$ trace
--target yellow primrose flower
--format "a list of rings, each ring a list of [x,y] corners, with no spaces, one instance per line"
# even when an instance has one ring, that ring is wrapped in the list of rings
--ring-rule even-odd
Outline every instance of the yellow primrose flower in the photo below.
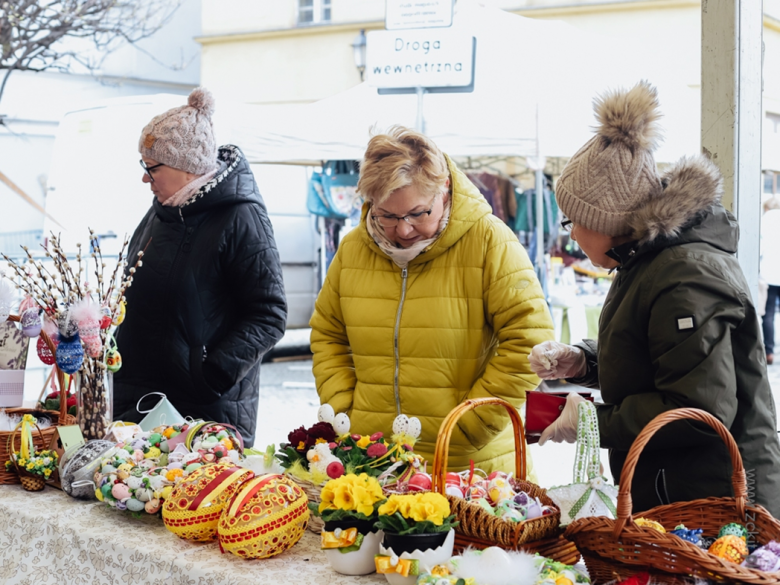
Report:
[[[378,515],[392,515],[398,512],[405,518],[410,518],[410,510],[414,500],[414,495],[391,495],[387,501],[383,504],[382,504],[378,510]]]
[[[368,445],[372,443],[369,436],[365,435],[364,435],[357,441],[356,445],[362,449],[364,449],[368,447]]]
[[[320,494],[321,502],[319,508],[320,513],[327,509],[337,509],[334,503],[335,495],[334,488],[335,480],[331,480],[323,487]]]
[[[355,502],[351,486],[347,485],[338,485],[334,491],[334,503],[337,509],[350,511],[351,510],[355,510]]]

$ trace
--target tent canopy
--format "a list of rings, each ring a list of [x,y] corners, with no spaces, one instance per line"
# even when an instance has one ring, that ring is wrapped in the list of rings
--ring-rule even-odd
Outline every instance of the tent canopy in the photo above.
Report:
[[[531,19],[496,9],[460,2],[452,28],[476,38],[475,89],[470,93],[436,93],[423,96],[425,131],[448,155],[462,156],[570,156],[594,134],[593,98],[607,89],[631,86],[645,77],[628,51],[615,51],[615,41],[588,34],[561,21]],[[229,111],[221,119],[233,141],[241,145],[251,162],[318,164],[323,160],[361,159],[371,131],[383,131],[395,124],[415,127],[418,97],[413,94],[379,95],[375,88],[363,83],[339,94],[308,105],[268,109],[258,105],[257,116],[233,121]],[[690,135],[697,139],[698,129],[676,128],[675,133],[689,136],[685,141],[674,139],[674,145],[691,147]],[[661,160],[675,160],[686,148],[667,148]],[[655,79],[649,80],[658,86],[665,103],[672,103],[671,92]]]

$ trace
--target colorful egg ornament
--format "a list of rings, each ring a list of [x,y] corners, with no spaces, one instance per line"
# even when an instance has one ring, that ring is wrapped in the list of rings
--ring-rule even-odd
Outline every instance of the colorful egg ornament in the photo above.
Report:
[[[718,538],[709,548],[708,552],[716,556],[735,563],[739,564],[743,562],[749,553],[746,542],[740,537],[732,534],[728,534]]]
[[[243,484],[230,503],[225,508],[219,521],[218,532],[219,545],[222,550],[247,559],[266,558],[280,554],[297,543],[303,535],[309,520],[308,498],[300,487],[282,475],[271,474],[255,478]]]

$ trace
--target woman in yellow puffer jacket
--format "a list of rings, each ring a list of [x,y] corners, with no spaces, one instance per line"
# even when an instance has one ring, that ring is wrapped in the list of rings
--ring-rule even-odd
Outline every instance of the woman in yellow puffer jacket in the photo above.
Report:
[[[491,208],[473,184],[425,135],[397,126],[388,133],[371,137],[362,165],[358,190],[365,199],[361,223],[342,240],[320,293],[311,322],[314,373],[321,402],[350,415],[353,433],[369,434],[380,430],[389,436],[395,416],[402,414],[419,418],[423,431],[414,449],[431,462],[439,427],[449,411],[468,398],[501,397],[520,409],[526,393],[541,383],[529,366],[528,355],[535,345],[554,338],[551,318],[529,257],[510,229],[491,213]],[[448,468],[462,471],[472,459],[480,469],[513,471],[513,433],[509,417],[503,407],[480,407],[462,416],[452,434]]]

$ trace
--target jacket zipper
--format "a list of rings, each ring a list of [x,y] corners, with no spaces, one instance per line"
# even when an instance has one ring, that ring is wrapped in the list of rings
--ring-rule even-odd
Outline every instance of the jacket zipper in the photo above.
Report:
[[[407,280],[407,268],[402,268],[402,280],[401,297],[398,308],[395,326],[394,337],[394,355],[395,359],[394,382],[394,391],[397,411],[397,415],[401,414],[399,379],[400,363],[398,342],[399,334],[400,320],[405,299]]]

